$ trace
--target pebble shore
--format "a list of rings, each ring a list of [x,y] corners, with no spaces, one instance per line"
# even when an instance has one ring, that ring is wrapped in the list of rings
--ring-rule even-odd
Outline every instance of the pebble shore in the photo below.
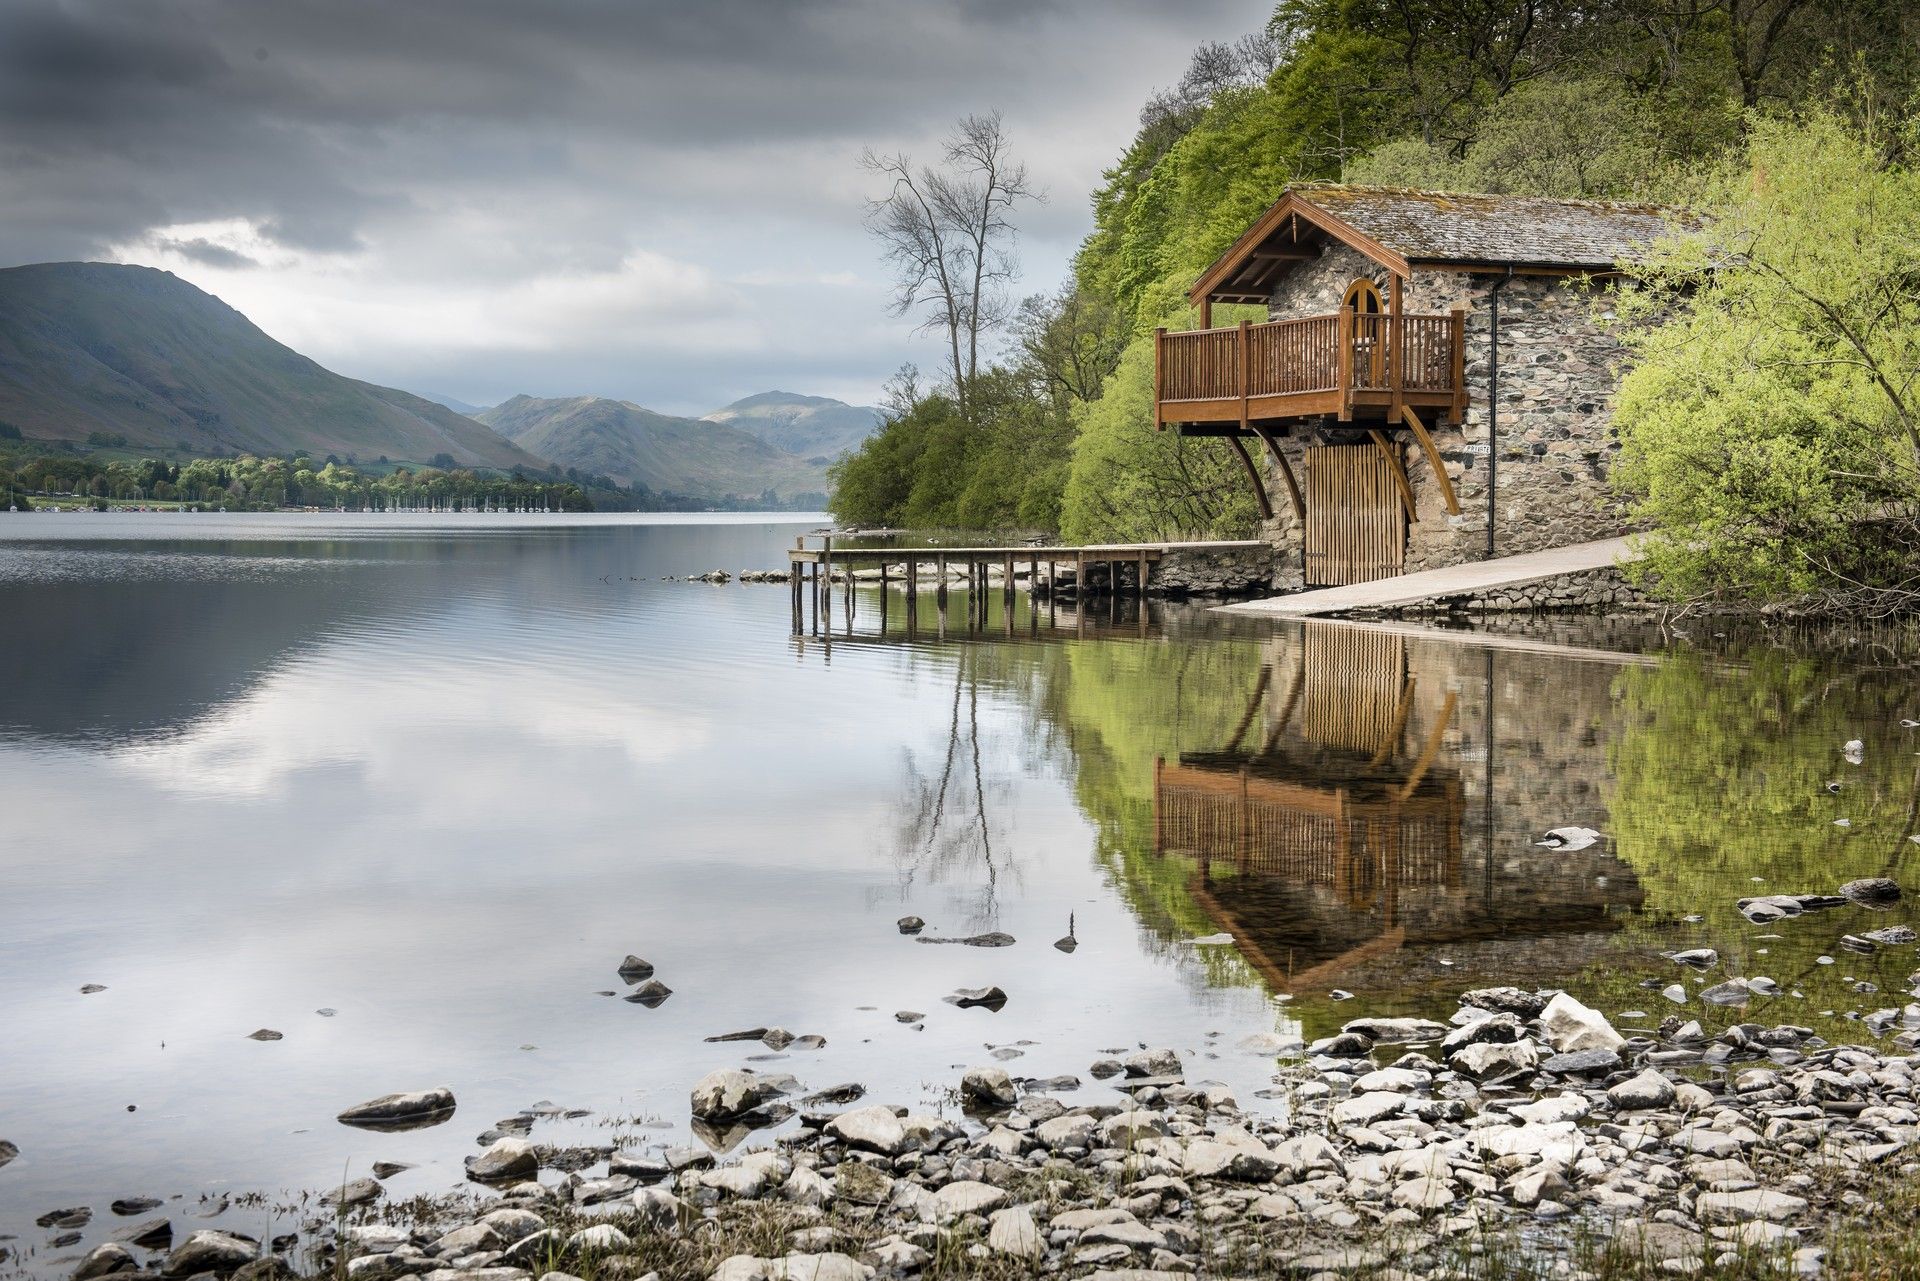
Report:
[[[1088,1275],[1111,1281],[1207,1276],[1375,1276],[1822,1275],[1837,1226],[1867,1217],[1876,1188],[1920,1175],[1916,1072],[1920,1005],[1887,1012],[1874,1047],[1828,1045],[1806,1028],[1737,1022],[1710,1036],[1698,1023],[1669,1017],[1656,1035],[1627,1037],[1568,993],[1496,988],[1467,992],[1450,1022],[1362,1017],[1307,1047],[1273,1036],[1274,1085],[1244,1102],[1219,1085],[1189,1080],[1181,1055],[1160,1048],[1099,1060],[1087,1074],[1112,1092],[1090,1103],[1056,1096],[1101,1093],[1075,1080],[1020,1081],[993,1065],[964,1072],[951,1116],[864,1102],[857,1087],[789,1100],[790,1081],[729,1069],[702,1079],[689,1102],[698,1129],[739,1145],[720,1159],[704,1148],[556,1152],[530,1140],[531,1118],[503,1121],[468,1167],[483,1196],[385,1207],[378,1180],[361,1179],[329,1195],[330,1213],[275,1244],[205,1229],[155,1251],[116,1242],[95,1248],[68,1275],[87,1278],[330,1275],[360,1281],[419,1276],[435,1281],[563,1281],[567,1277],[731,1281],[865,1281],[885,1277]],[[1514,1248],[1523,1261],[1504,1271],[1490,1264]]]

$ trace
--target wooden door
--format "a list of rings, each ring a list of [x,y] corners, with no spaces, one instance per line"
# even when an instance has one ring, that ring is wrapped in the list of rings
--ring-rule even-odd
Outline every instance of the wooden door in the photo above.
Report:
[[[1313,447],[1306,450],[1305,583],[1310,587],[1344,585],[1395,576],[1403,572],[1407,526],[1397,487],[1387,460],[1373,444]]]

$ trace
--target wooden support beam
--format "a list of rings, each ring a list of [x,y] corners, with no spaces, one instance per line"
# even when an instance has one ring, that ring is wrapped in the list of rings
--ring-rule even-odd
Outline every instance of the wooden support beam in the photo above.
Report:
[[[1414,434],[1421,447],[1440,486],[1448,512],[1455,515],[1461,514],[1462,510],[1436,445],[1412,407],[1403,405],[1401,409],[1403,419]]]
[[[1258,506],[1263,519],[1272,519],[1273,511],[1258,465],[1254,461],[1239,436],[1233,435],[1225,438],[1232,447],[1243,464],[1252,482]]]
[[[1269,427],[1255,424],[1252,429],[1264,443],[1269,454],[1276,463],[1289,493],[1290,501],[1297,520],[1305,521],[1305,510],[1303,492],[1291,467]]]
[[[1387,462],[1401,497],[1409,523],[1416,521],[1415,502],[1408,479],[1397,450],[1381,430],[1371,429],[1369,435],[1378,449]]]
[[[1402,277],[1396,273],[1389,278],[1389,314],[1386,326],[1385,353],[1388,364],[1388,380],[1390,392],[1389,420],[1398,417],[1404,402],[1403,370],[1404,364],[1402,347],[1405,335],[1402,302]]]

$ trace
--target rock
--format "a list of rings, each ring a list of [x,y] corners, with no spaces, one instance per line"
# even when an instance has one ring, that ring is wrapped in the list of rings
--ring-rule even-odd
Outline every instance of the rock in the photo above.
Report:
[[[1656,1263],[1664,1263],[1671,1260],[1703,1260],[1706,1242],[1700,1233],[1676,1224],[1661,1222],[1627,1221],[1618,1224],[1614,1230],[1613,1249],[1631,1259],[1643,1259]]]
[[[87,995],[95,994],[108,990],[106,986],[100,984],[90,983],[82,986],[79,990],[80,994]]]
[[[891,1156],[899,1155],[907,1146],[907,1134],[904,1125],[890,1107],[875,1105],[865,1108],[841,1113],[826,1125],[827,1132],[852,1147]]]
[[[414,1168],[410,1163],[384,1162],[374,1162],[371,1168],[374,1177],[383,1180],[388,1179],[398,1174]]]
[[[987,948],[996,948],[1012,946],[1016,941],[1015,937],[1002,932],[990,932],[972,936],[951,938],[922,936],[917,940],[922,944],[949,944]]]
[[[1777,1222],[1792,1218],[1808,1208],[1808,1202],[1799,1197],[1767,1189],[1756,1188],[1732,1192],[1709,1192],[1701,1194],[1696,1205],[1697,1216],[1705,1222],[1734,1223],[1755,1219]]]
[[[469,1178],[477,1182],[496,1183],[530,1177],[538,1172],[539,1160],[534,1146],[526,1139],[510,1135],[499,1139],[481,1153],[466,1160],[466,1169]]]
[[[984,1183],[968,1180],[961,1180],[945,1185],[933,1194],[933,1207],[938,1219],[943,1220],[966,1214],[984,1213],[1004,1205],[1010,1198],[1005,1190]]]
[[[324,1204],[333,1207],[349,1207],[372,1203],[384,1195],[384,1188],[373,1178],[363,1178],[353,1180],[336,1188],[325,1195]]]
[[[78,1228],[86,1226],[91,1221],[92,1213],[90,1208],[82,1206],[52,1210],[38,1216],[35,1220],[36,1225],[43,1228]]]
[[[1079,945],[1077,939],[1072,934],[1056,940],[1052,945],[1056,950],[1069,954],[1075,951]]]
[[[1524,1021],[1541,1016],[1553,993],[1529,993],[1509,986],[1470,990],[1461,996],[1462,1005],[1498,1013],[1509,1013]]]
[[[1920,934],[1916,934],[1915,930],[1905,925],[1900,925],[1867,932],[1861,936],[1879,945],[1888,946],[1911,944],[1920,939]]]
[[[969,989],[957,989],[947,1000],[959,1007],[984,1007],[996,1012],[1004,1006],[1008,1000],[1006,993],[995,985],[983,988]]]
[[[0,1140],[0,1167],[4,1167],[19,1156],[19,1148],[13,1142]]]
[[[631,985],[652,978],[656,972],[653,964],[633,954],[628,954],[618,968],[617,973],[625,981]]]
[[[456,1258],[486,1250],[497,1250],[523,1237],[526,1233],[510,1234],[482,1221],[457,1227],[435,1239],[427,1248],[428,1253],[441,1258]],[[368,1243],[356,1235],[353,1243],[362,1249],[368,1249]],[[406,1242],[402,1240],[388,1245],[388,1250]]]
[[[1403,1110],[1404,1100],[1396,1093],[1366,1093],[1344,1100],[1333,1107],[1329,1116],[1336,1125],[1366,1125],[1398,1114]]]
[[[349,1108],[336,1116],[340,1123],[361,1128],[387,1130],[406,1130],[440,1124],[452,1116],[456,1108],[456,1101],[450,1090],[438,1088],[424,1091],[388,1094]]]
[[[169,1277],[186,1277],[204,1273],[223,1273],[232,1271],[252,1261],[260,1252],[255,1244],[242,1238],[218,1230],[207,1229],[194,1232],[168,1256],[161,1270],[162,1275]]]
[[[720,1069],[706,1075],[692,1089],[690,1099],[691,1114],[697,1119],[712,1122],[726,1122],[744,1117],[779,1097],[779,1092],[754,1072],[739,1069]]]
[[[1470,1045],[1449,1057],[1449,1064],[1459,1073],[1477,1079],[1491,1079],[1531,1070],[1538,1064],[1538,1051],[1530,1040],[1512,1043],[1479,1043]]]
[[[611,1254],[627,1252],[633,1246],[629,1236],[611,1224],[595,1224],[574,1233],[566,1241],[564,1250],[568,1255],[587,1254]]]
[[[638,986],[622,998],[627,1002],[640,1004],[648,1008],[657,1008],[672,994],[672,990],[657,979],[651,979]]]
[[[961,1079],[960,1090],[963,1105],[977,1109],[993,1110],[1011,1107],[1017,1102],[1015,1087],[1009,1075],[999,1067],[975,1067],[967,1070]]]
[[[1403,1044],[1438,1040],[1445,1036],[1449,1030],[1445,1025],[1428,1020],[1409,1018],[1375,1018],[1349,1021],[1341,1031],[1360,1034],[1379,1044]]]
[[[1618,1051],[1626,1045],[1625,1038],[1612,1028],[1604,1016],[1562,991],[1556,994],[1537,1016],[1545,1028],[1553,1048],[1561,1054],[1600,1049]]]
[[[1619,1054],[1612,1049],[1596,1048],[1553,1055],[1539,1065],[1541,1070],[1556,1075],[1586,1075],[1615,1071],[1623,1065]]]
[[[646,1187],[634,1192],[632,1199],[638,1220],[643,1228],[657,1232],[671,1232],[679,1226],[685,1209],[679,1198],[663,1187]]]
[[[1729,1006],[1746,1005],[1751,995],[1746,979],[1734,978],[1725,982],[1702,990],[1698,995],[1703,1002],[1718,1006]]]
[[[875,1167],[856,1160],[842,1161],[837,1168],[834,1181],[836,1194],[841,1200],[863,1205],[876,1205],[885,1203],[891,1196],[893,1185],[891,1177]]]
[[[895,1017],[896,1021],[905,1024],[917,1023],[924,1020],[925,1015],[920,1012],[903,1010],[896,1012]]]
[[[1902,897],[1901,887],[1890,878],[1864,878],[1851,881],[1841,886],[1838,892],[1840,896],[1853,903],[1870,906],[1889,906],[1900,901]]]
[[[1422,1175],[1397,1185],[1392,1194],[1392,1200],[1398,1205],[1419,1211],[1432,1211],[1450,1207],[1458,1197],[1452,1181],[1444,1178]]]
[[[1718,953],[1714,950],[1707,947],[1668,953],[1668,959],[1676,963],[1703,970],[1713,967],[1718,962]]]
[[[166,1250],[171,1248],[173,1231],[170,1220],[164,1217],[157,1217],[122,1229],[114,1234],[114,1239],[152,1250]]]
[[[1372,1039],[1357,1032],[1344,1032],[1335,1036],[1316,1040],[1308,1045],[1307,1054],[1317,1057],[1362,1058],[1371,1053],[1373,1045]]]
[[[1676,1094],[1673,1084],[1657,1070],[1649,1068],[1627,1081],[1619,1083],[1608,1090],[1608,1097],[1617,1110],[1634,1111],[1664,1109],[1674,1102]]]
[[[128,1217],[158,1208],[163,1203],[157,1198],[146,1197],[120,1198],[110,1204],[111,1212],[117,1216]]]
[[[1442,1039],[1440,1047],[1442,1054],[1448,1056],[1470,1045],[1484,1043],[1513,1043],[1525,1039],[1525,1030],[1519,1018],[1509,1012],[1487,1015],[1456,1028],[1446,1034]]]
[[[138,1264],[131,1251],[118,1243],[108,1242],[96,1247],[88,1253],[72,1274],[73,1281],[86,1281],[114,1273],[137,1270]]]
[[[263,1027],[249,1034],[247,1039],[251,1039],[260,1042],[271,1042],[283,1040],[283,1034],[279,1031]]]
[[[910,915],[900,918],[896,923],[899,933],[907,935],[917,934],[924,929],[926,924],[924,920],[917,916]]]
[[[994,1211],[990,1216],[987,1246],[992,1251],[1021,1258],[1036,1259],[1046,1254],[1046,1244],[1030,1211],[1022,1205]]]
[[[1123,1062],[1125,1073],[1132,1078],[1161,1078],[1184,1079],[1184,1069],[1178,1054],[1172,1050],[1163,1048],[1145,1050],[1129,1056]]]

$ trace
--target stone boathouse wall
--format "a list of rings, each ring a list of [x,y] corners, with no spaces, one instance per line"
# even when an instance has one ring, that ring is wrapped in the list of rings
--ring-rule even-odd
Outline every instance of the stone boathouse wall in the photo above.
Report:
[[[1626,351],[1606,327],[1612,316],[1604,293],[1580,277],[1515,274],[1501,287],[1498,450],[1495,484],[1495,555],[1507,555],[1612,536],[1627,529],[1619,508],[1609,495],[1607,476],[1617,445],[1611,434],[1613,395]],[[1486,555],[1491,325],[1487,295],[1501,275],[1417,268],[1403,290],[1403,309],[1410,313],[1465,312],[1468,407],[1465,424],[1445,427],[1428,420],[1463,512],[1451,516],[1422,452],[1408,439],[1402,452],[1418,514],[1409,528],[1406,568],[1409,572],[1481,559]],[[1268,306],[1273,320],[1327,314],[1339,308],[1353,280],[1372,277],[1387,297],[1387,271],[1351,248],[1332,241],[1317,258],[1284,275]],[[1280,549],[1276,587],[1301,585],[1301,532],[1270,459],[1265,463],[1277,513],[1262,534]],[[1298,423],[1279,443],[1304,483],[1304,451],[1309,445],[1366,440],[1361,424],[1340,424],[1330,418]]]

